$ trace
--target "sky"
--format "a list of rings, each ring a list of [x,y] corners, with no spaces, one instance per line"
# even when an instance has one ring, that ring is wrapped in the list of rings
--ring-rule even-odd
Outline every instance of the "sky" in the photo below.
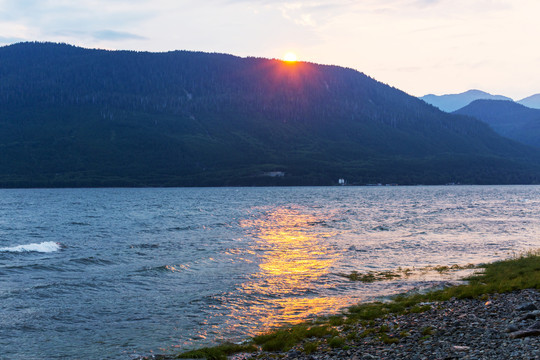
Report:
[[[44,41],[61,42],[89,48],[95,48],[160,52],[175,50],[191,50],[280,59],[288,52],[294,52],[299,60],[350,67],[415,96],[456,93],[474,89],[507,96],[517,100],[540,92],[540,47],[538,43],[540,32],[540,0],[535,0],[271,0],[0,0],[0,46],[25,41]]]

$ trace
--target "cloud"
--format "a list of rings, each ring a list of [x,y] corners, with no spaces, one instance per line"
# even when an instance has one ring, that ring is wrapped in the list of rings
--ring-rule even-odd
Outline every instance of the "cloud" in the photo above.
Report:
[[[100,40],[118,41],[127,40],[147,40],[147,38],[143,36],[138,35],[127,32],[118,31],[110,30],[99,30],[101,31],[96,31],[91,34],[95,39]]]
[[[423,7],[435,5],[443,2],[445,0],[416,0],[415,3],[415,5],[417,5],[421,7]]]
[[[280,10],[285,18],[293,21],[298,24],[308,26],[316,26],[330,22],[335,17],[354,10],[355,6],[349,2],[345,1],[335,1],[331,2],[327,1],[305,1],[287,2],[283,1],[278,5],[276,5]]]
[[[19,42],[24,42],[25,40],[24,38],[12,37],[8,37],[0,36],[0,44],[5,45],[11,44]]]
[[[261,11],[269,11],[273,9],[279,11],[284,19],[298,25],[312,27],[329,22],[334,17],[352,10],[356,7],[355,3],[348,0],[295,0],[291,1],[281,0],[213,0],[212,2],[216,4],[227,5],[231,6],[239,4],[248,5]]]
[[[142,21],[151,17],[158,10],[150,8],[151,3],[146,0],[111,0],[107,1],[101,0],[80,0],[71,2],[63,0],[0,0],[0,20],[7,22],[15,22],[21,26],[30,29],[27,36],[47,37],[70,34],[83,36],[90,33],[92,39],[117,41],[122,40],[144,40],[144,37],[132,33],[131,29]]]

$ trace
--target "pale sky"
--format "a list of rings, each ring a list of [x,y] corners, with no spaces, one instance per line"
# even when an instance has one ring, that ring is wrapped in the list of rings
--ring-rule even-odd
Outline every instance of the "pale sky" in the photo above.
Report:
[[[289,51],[296,53],[299,60],[350,67],[413,95],[456,93],[476,89],[507,96],[517,100],[540,92],[540,0],[299,0],[295,1],[269,0],[0,0],[0,46],[23,41],[45,41],[62,42],[90,48],[123,49],[157,52],[175,50],[191,50],[280,59]]]

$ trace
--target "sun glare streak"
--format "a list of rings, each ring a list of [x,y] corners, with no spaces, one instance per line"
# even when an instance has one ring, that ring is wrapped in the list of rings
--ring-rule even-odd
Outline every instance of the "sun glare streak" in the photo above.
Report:
[[[314,287],[324,287],[324,277],[330,273],[332,265],[339,259],[340,254],[326,245],[325,239],[334,235],[331,230],[323,231],[317,225],[324,220],[313,215],[303,214],[299,210],[280,208],[260,218],[243,222],[241,226],[250,230],[256,238],[257,251],[260,255],[259,273],[253,274],[252,281],[242,284],[241,291],[259,300],[255,304],[248,304],[249,310],[242,312],[256,315],[266,329],[287,323],[297,323],[303,321],[309,315],[326,312],[345,306],[344,299],[328,297],[314,297],[312,291]]]

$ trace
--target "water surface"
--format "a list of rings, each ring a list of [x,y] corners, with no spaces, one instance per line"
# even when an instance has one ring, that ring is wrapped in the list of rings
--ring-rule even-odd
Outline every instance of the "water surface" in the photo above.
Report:
[[[125,359],[154,352],[161,353],[211,344],[223,340],[239,340],[273,326],[301,321],[314,314],[324,314],[354,303],[431,284],[442,279],[432,273],[403,279],[368,284],[350,282],[339,274],[343,273],[475,263],[497,260],[540,245],[539,234],[540,186],[461,186],[453,187],[207,188],[203,189],[102,189],[0,190],[0,346],[6,359],[104,358]]]

